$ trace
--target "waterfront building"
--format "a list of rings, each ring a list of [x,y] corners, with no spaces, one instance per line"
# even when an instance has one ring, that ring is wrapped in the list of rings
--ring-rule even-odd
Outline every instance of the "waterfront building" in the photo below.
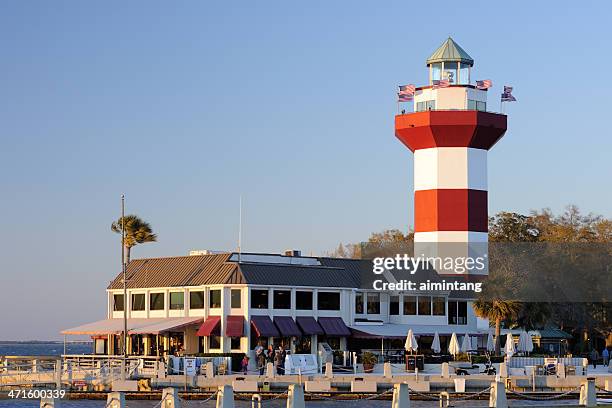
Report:
[[[64,330],[63,334],[90,335],[95,339],[95,352],[101,354],[120,354],[124,307],[128,308],[129,354],[144,355],[218,353],[252,353],[257,345],[281,344],[295,353],[317,354],[319,343],[325,342],[335,351],[381,349],[381,339],[385,339],[386,349],[400,351],[409,328],[413,330],[426,350],[436,331],[441,336],[443,346],[452,333],[474,336],[474,348],[485,345],[488,325],[474,315],[470,300],[448,293],[396,295],[372,290],[363,290],[360,279],[371,271],[371,262],[353,259],[302,256],[299,251],[289,251],[284,254],[220,253],[164,258],[137,259],[130,262],[127,269],[127,303],[123,297],[122,272],[107,287],[107,319]]]

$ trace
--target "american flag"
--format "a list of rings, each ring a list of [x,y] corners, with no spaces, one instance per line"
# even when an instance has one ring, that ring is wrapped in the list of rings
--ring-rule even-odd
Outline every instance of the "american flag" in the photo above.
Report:
[[[487,79],[488,80],[477,80],[476,82],[476,86],[478,89],[485,90],[491,87],[492,85],[492,81]]]
[[[400,92],[396,95],[398,95],[398,102],[409,102],[413,100],[413,99],[412,95],[404,94],[401,92]]]
[[[501,101],[504,102],[509,102],[516,101],[516,98],[512,95],[513,87],[509,86],[504,86],[504,89],[502,94],[501,95]]]
[[[415,85],[411,84],[407,84],[409,85],[400,85],[399,88],[399,94],[413,96],[415,92],[416,88]]]
[[[442,88],[449,87],[450,85],[450,81],[446,80],[433,80],[432,83],[432,89]]]

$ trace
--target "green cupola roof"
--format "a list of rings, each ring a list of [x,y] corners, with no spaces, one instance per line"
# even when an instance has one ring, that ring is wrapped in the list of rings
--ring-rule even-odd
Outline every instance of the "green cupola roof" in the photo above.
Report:
[[[461,62],[473,66],[474,60],[468,55],[466,51],[459,46],[450,36],[427,60],[427,66],[433,63],[446,62]]]

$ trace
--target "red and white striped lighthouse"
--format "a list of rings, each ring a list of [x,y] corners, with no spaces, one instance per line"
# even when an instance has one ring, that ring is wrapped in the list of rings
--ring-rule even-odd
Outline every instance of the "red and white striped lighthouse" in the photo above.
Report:
[[[488,234],[487,185],[487,152],[505,134],[508,118],[503,114],[487,112],[487,90],[472,85],[470,76],[474,60],[457,44],[449,37],[426,62],[429,72],[429,85],[416,88],[414,95],[414,111],[397,115],[395,119],[395,136],[414,153],[414,202],[415,256],[417,243],[486,243]]]

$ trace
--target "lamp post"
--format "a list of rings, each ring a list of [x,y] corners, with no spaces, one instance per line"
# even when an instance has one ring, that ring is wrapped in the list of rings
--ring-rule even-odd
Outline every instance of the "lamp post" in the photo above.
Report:
[[[121,196],[121,258],[123,277],[123,317],[124,321],[123,336],[123,362],[122,366],[121,379],[125,380],[128,353],[127,348],[128,341],[127,340],[128,327],[127,320],[127,286],[126,273],[125,250],[125,197],[123,193]]]

